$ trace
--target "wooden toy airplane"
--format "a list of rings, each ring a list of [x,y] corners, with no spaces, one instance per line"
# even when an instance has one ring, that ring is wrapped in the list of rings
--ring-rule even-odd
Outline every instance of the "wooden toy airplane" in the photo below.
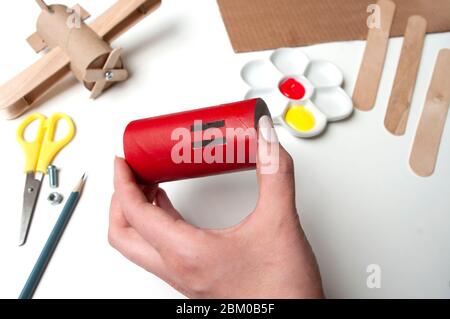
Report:
[[[37,23],[37,32],[28,38],[28,42],[37,53],[47,49],[47,53],[37,62],[8,82],[0,87],[0,116],[9,119],[17,118],[27,110],[58,82],[70,72],[91,91],[91,97],[95,99],[105,90],[116,82],[123,81],[128,78],[128,73],[123,66],[120,49],[113,49],[110,44],[114,40],[159,7],[161,0],[119,0],[110,8],[88,26],[85,21],[90,15],[78,5],[71,9],[63,5],[48,5],[42,0],[36,0],[42,10]]]

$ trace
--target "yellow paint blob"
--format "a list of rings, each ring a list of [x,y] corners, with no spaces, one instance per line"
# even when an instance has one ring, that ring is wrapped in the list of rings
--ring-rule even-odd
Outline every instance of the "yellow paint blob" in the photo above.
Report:
[[[307,110],[305,106],[298,105],[294,105],[286,112],[285,119],[286,123],[294,129],[298,131],[305,132],[311,131],[315,127],[316,123],[315,117],[311,111]]]

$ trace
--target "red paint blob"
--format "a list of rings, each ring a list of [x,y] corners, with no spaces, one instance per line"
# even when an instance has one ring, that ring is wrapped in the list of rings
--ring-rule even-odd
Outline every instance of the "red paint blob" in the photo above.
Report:
[[[305,87],[299,82],[296,79],[292,78],[286,78],[288,79],[282,81],[279,86],[279,88],[282,94],[290,99],[295,100],[299,100],[303,98],[304,98],[306,91]]]

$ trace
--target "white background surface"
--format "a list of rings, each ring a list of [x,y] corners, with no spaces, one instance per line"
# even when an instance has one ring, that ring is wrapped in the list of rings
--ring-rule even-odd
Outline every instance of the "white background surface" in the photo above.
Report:
[[[408,157],[438,50],[450,46],[450,33],[427,36],[426,43],[408,128],[405,137],[393,137],[384,129],[383,120],[401,47],[401,39],[392,39],[376,108],[370,113],[356,112],[350,120],[331,125],[322,137],[311,140],[298,140],[279,128],[280,139],[295,159],[298,194],[297,199],[302,222],[318,258],[327,296],[332,298],[401,297],[450,297],[450,124],[446,127],[435,175],[426,179],[415,176],[408,167]],[[240,69],[248,60],[268,56],[269,52],[235,55],[231,47],[216,2],[212,0],[166,0],[160,9],[113,44],[124,48],[124,61],[133,75],[127,82],[119,85],[94,102],[89,99],[89,93],[72,78],[63,83],[64,92],[57,94],[36,110],[48,115],[61,110],[72,116],[78,128],[76,140],[57,157],[55,164],[61,168],[61,192],[67,194],[85,170],[90,176],[83,196],[35,296],[39,298],[169,298],[182,296],[157,278],[132,264],[111,248],[107,243],[108,212],[112,186],[114,154],[121,155],[122,131],[129,120],[241,100],[248,89],[239,77]],[[52,208],[45,199],[50,192],[46,178],[26,247],[17,247],[24,178],[22,152],[14,137],[20,120],[0,122],[1,169],[0,191],[0,298],[16,298],[33,266],[62,207]],[[255,172],[186,181],[164,185],[180,212],[192,223],[205,227],[221,227],[235,225],[252,210],[257,198]],[[39,9],[32,1],[3,1],[0,5],[0,34],[2,42],[0,54],[0,83],[4,83],[38,58],[24,40],[33,32]],[[303,50],[313,59],[326,59],[335,62],[345,73],[347,92],[352,92],[364,49],[363,41],[312,46]],[[369,290],[366,286],[366,266],[378,263],[382,269],[382,289]],[[114,1],[85,1],[79,1],[95,18]],[[62,1],[69,6],[75,1]]]

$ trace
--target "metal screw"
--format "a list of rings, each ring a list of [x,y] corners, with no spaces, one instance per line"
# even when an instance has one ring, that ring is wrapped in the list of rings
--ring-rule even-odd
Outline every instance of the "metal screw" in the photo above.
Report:
[[[105,74],[105,79],[108,81],[112,81],[114,77],[114,72],[110,71],[107,71]]]
[[[59,183],[58,182],[58,170],[56,166],[52,165],[51,164],[48,168],[47,172],[49,176],[49,181],[51,189],[52,188],[57,188]]]
[[[48,197],[48,201],[53,205],[57,205],[61,204],[64,198],[63,197],[60,193],[54,192],[55,193],[51,193]]]

